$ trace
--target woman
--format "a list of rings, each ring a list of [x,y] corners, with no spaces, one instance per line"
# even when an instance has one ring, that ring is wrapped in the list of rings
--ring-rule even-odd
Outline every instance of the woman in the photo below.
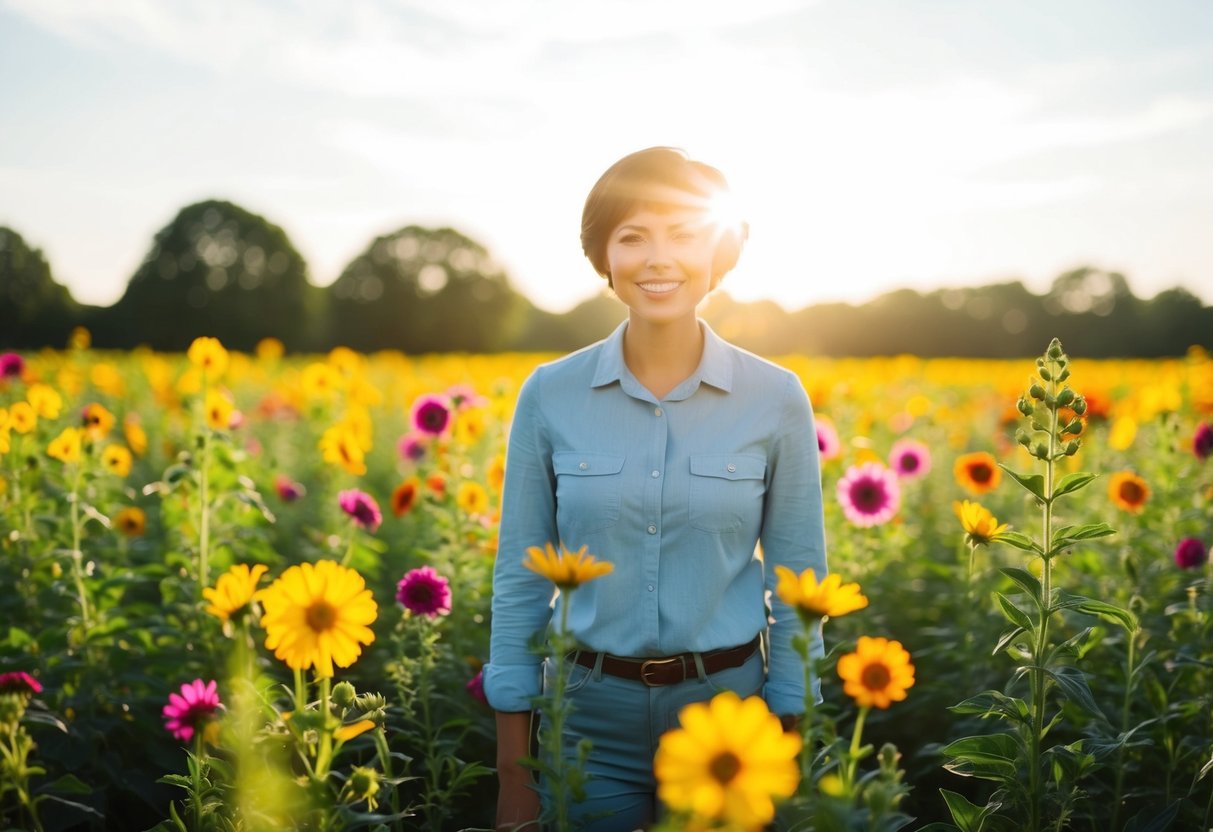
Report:
[[[535,819],[541,809],[530,771],[517,761],[529,752],[532,698],[542,690],[542,660],[528,647],[552,622],[552,585],[522,566],[525,548],[559,542],[612,563],[615,570],[573,592],[567,618],[577,644],[568,691],[574,707],[563,738],[570,757],[582,737],[590,740],[588,799],[576,807],[577,818],[607,815],[585,827],[594,831],[633,830],[655,820],[656,804],[652,761],[661,734],[676,726],[679,709],[729,688],[743,697],[760,693],[790,729],[804,706],[803,668],[790,643],[800,624],[794,613],[772,595],[769,622],[765,595],[775,586],[774,564],[826,574],[818,447],[808,398],[796,375],[721,341],[696,315],[696,308],[738,261],[746,226],[720,215],[729,190],[722,174],[675,149],[657,147],[630,154],[606,171],[589,194],[581,221],[584,253],[628,310],[628,318],[608,339],[538,368],[521,389],[510,436],[494,593],[490,659],[484,676],[486,695],[498,713],[499,829]]]

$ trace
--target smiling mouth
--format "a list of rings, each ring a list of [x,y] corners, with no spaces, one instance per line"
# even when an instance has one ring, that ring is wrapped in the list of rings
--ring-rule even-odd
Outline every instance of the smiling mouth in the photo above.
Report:
[[[675,281],[655,281],[651,282],[638,283],[637,286],[647,292],[654,294],[663,294],[671,292],[678,288],[680,284]]]

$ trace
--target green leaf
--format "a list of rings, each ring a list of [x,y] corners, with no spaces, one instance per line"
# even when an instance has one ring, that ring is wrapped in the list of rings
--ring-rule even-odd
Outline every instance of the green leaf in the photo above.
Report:
[[[72,774],[67,774],[50,783],[42,786],[38,789],[39,793],[52,793],[62,795],[87,795],[93,792],[92,788]]]
[[[15,626],[10,625],[8,629],[7,644],[14,649],[18,649],[35,643],[34,638],[26,631]]]
[[[1017,532],[1010,531],[1006,531],[997,535],[993,538],[996,542],[1005,543],[1019,549],[1026,551],[1033,552],[1039,555],[1044,556],[1044,551],[1040,545],[1027,536]]]
[[[998,570],[1018,585],[1032,598],[1037,602],[1038,606],[1041,605],[1042,587],[1038,579],[1025,569],[1014,567],[1003,567]]]
[[[1176,800],[1160,813],[1151,817],[1155,810],[1150,808],[1144,809],[1128,821],[1124,828],[1124,832],[1164,832],[1169,829],[1179,811],[1182,801]]]
[[[1017,779],[1018,760],[1021,755],[1021,749],[1015,738],[1007,734],[994,734],[967,737],[954,741],[941,750],[951,760],[943,766],[957,775],[997,781],[1013,781]]]
[[[1062,495],[1076,492],[1087,486],[1091,482],[1099,475],[1086,472],[1078,472],[1065,475],[1056,485],[1053,494],[1053,500]]]
[[[1042,501],[1046,501],[1046,496],[1044,492],[1045,486],[1045,481],[1043,476],[1038,474],[1028,475],[1020,475],[1005,464],[999,463],[999,467],[1008,473],[1019,485]]]
[[[1131,635],[1139,628],[1139,622],[1137,616],[1128,610],[1110,603],[1095,599],[1071,595],[1061,590],[1059,602],[1054,606],[1054,610],[1069,609],[1088,615],[1096,616],[1104,620],[1118,625]]]
[[[1033,622],[1027,614],[1016,606],[1013,602],[1001,593],[995,593],[998,602],[1004,615],[1011,623],[1016,625],[1024,630],[1034,630]]]
[[[1075,666],[1061,666],[1052,668],[1044,668],[1045,673],[1052,677],[1065,698],[1093,717],[1104,723],[1108,721],[1096,703],[1087,681],[1085,673]]]
[[[944,789],[939,789],[947,805],[953,820],[962,832],[981,832],[986,817],[1001,807],[1001,803],[992,803],[979,807],[970,802],[963,795]]]
[[[1002,636],[991,653],[991,655],[996,655],[1009,647],[1013,641],[1025,632],[1024,628],[1020,627],[1016,627]]]
[[[1027,705],[1023,700],[1008,696],[998,691],[988,690],[967,699],[948,709],[953,712],[959,714],[978,715],[984,717],[996,715],[1016,721],[1025,723],[1030,720],[1030,712]]]

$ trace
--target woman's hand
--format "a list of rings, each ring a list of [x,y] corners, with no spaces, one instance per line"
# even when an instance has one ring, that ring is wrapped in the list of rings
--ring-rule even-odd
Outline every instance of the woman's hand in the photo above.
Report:
[[[499,770],[499,792],[495,822],[495,827],[498,832],[509,832],[516,829],[538,829],[537,823],[540,812],[540,799],[534,788],[530,771],[519,765],[510,770]]]

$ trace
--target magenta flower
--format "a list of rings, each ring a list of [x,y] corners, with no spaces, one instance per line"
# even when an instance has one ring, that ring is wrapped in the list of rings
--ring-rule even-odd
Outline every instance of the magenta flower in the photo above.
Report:
[[[16,693],[31,696],[42,691],[43,687],[37,680],[24,671],[13,671],[0,674],[0,694],[9,694]]]
[[[1207,562],[1209,554],[1201,540],[1193,537],[1189,537],[1180,541],[1175,550],[1174,557],[1177,566],[1184,569],[1198,568]]]
[[[442,435],[450,423],[451,412],[448,401],[444,396],[427,394],[418,398],[413,405],[411,413],[412,423],[416,429],[424,434],[435,437]]]
[[[484,401],[470,384],[457,384],[447,389],[445,394],[454,410],[457,412],[483,404]]]
[[[903,439],[896,442],[891,449],[889,459],[890,465],[899,478],[908,480],[920,478],[928,473],[931,467],[931,456],[928,447],[920,442],[908,439]]]
[[[338,497],[340,506],[344,512],[354,520],[357,525],[371,532],[376,531],[382,521],[382,514],[376,501],[368,494],[356,488],[339,492]]]
[[[286,502],[294,502],[303,496],[307,492],[303,485],[291,479],[285,475],[280,474],[275,477],[274,483],[275,489],[280,499]]]
[[[397,449],[402,460],[416,463],[424,459],[427,451],[427,437],[419,432],[414,431],[406,434],[398,440]]]
[[[479,670],[476,674],[465,686],[467,693],[476,701],[484,705],[488,704],[484,690],[483,677],[483,670]]]
[[[1200,460],[1204,460],[1213,455],[1213,425],[1203,422],[1197,427],[1193,441],[1193,449],[1195,454]]]
[[[837,496],[847,518],[853,524],[860,527],[868,527],[886,523],[896,515],[900,505],[900,490],[896,473],[876,462],[869,462],[849,468],[837,487]]]
[[[829,460],[841,456],[842,446],[839,436],[832,422],[820,418],[816,423],[816,431],[819,451],[821,460]]]
[[[8,352],[0,354],[0,378],[7,379],[16,378],[20,378],[23,374],[25,363],[23,358],[18,354],[14,352]]]
[[[451,593],[448,581],[429,566],[424,566],[410,571],[404,575],[398,584],[396,596],[398,602],[414,614],[435,617],[448,614],[451,610]]]
[[[162,712],[165,720],[165,727],[174,737],[187,742],[192,739],[196,730],[201,728],[222,706],[217,691],[217,683],[213,680],[204,684],[200,678],[181,686],[179,693],[169,693],[169,704],[165,705]]]

